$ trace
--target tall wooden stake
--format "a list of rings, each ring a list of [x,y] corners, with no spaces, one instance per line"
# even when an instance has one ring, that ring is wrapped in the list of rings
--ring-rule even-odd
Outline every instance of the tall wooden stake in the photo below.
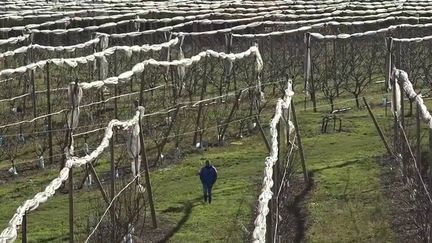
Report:
[[[404,91],[401,85],[400,86],[400,94],[401,106],[400,113],[401,125],[405,130],[405,123],[404,101]],[[403,159],[406,151],[405,144],[406,143],[401,143],[400,146],[401,146],[400,151],[402,158],[403,162],[404,161]],[[401,137],[404,135],[400,134],[400,138]],[[401,131],[400,131],[401,133],[403,132]],[[396,80],[395,81],[396,83]]]
[[[198,136],[200,132],[199,126],[202,114],[203,104],[204,103],[200,103],[198,107],[198,111],[197,118],[196,122],[194,135],[193,140],[193,144],[191,145],[195,146],[197,142]],[[200,100],[203,100],[207,89],[207,80],[206,76],[207,70],[207,60],[205,57],[204,62],[204,69],[203,82],[200,96]]]
[[[307,170],[307,166],[305,160],[304,151],[301,137],[298,124],[297,117],[296,115],[294,102],[291,102],[291,107],[292,115],[294,123],[297,139],[299,150],[302,167],[303,173],[304,175],[304,179],[306,183],[309,183],[309,179]]]
[[[114,66],[114,75],[116,76],[118,75],[117,70],[118,70],[117,63],[117,52],[115,51],[113,56]],[[114,100],[114,108],[115,118],[118,119],[118,102],[116,97]],[[118,95],[118,86],[116,83],[114,86],[114,96],[117,97]]]
[[[387,69],[385,74],[386,76],[386,88],[388,89],[390,88],[391,76],[393,62],[392,59],[393,41],[394,40],[390,37],[388,38],[386,38],[387,56],[387,62],[386,60],[387,65]]]
[[[22,225],[22,243],[27,243],[27,212],[25,212],[24,216],[23,214]]]
[[[311,38],[310,33],[305,33],[304,37],[305,49],[306,51],[305,56],[304,77],[305,84],[304,89],[306,95],[310,92],[312,103],[313,101],[313,109],[315,113],[316,111],[316,101],[315,94],[314,85],[310,86],[312,84],[308,83],[312,80],[310,79],[311,75]]]
[[[397,115],[400,115],[396,113],[398,112],[397,111],[396,96],[397,98],[396,91],[396,84],[395,86],[396,81],[392,82],[392,92],[393,98],[392,102],[393,108],[394,126],[393,143],[396,153],[398,150],[398,120]]]
[[[94,167],[91,163],[87,164],[89,165],[88,168],[93,177],[95,181],[97,186],[101,192],[103,198],[105,202],[109,205],[110,201],[108,196],[104,189],[100,180]]]
[[[74,204],[73,193],[74,189],[73,178],[73,168],[71,167],[69,171],[69,242],[72,243],[74,242]]]
[[[111,140],[110,149],[110,157],[111,171],[110,192],[110,196],[111,200],[113,200],[115,195],[115,182],[116,178],[115,163],[115,152],[114,148],[115,136],[115,131],[113,128],[113,135]],[[113,204],[110,209],[110,213],[112,226],[111,233],[111,242],[115,242],[116,236],[115,211],[115,202],[113,202]]]
[[[422,171],[422,166],[421,159],[422,161],[421,154],[421,133],[420,114],[420,108],[417,104],[416,109],[416,148],[416,159],[417,165],[420,171],[421,173]]]
[[[30,81],[32,88],[32,92],[33,118],[37,117],[36,97],[36,90],[34,70],[30,70]],[[33,50],[34,49],[30,48],[28,50],[28,61],[29,63],[33,63],[34,58],[33,55]],[[33,42],[33,34],[32,32],[29,36],[30,42],[28,43],[32,44]]]
[[[432,129],[428,128],[429,140],[429,167],[431,182],[432,184],[432,158],[431,160],[432,156]]]
[[[389,88],[388,84],[392,86],[392,95],[393,99],[392,101],[394,120],[394,131],[393,144],[395,149],[395,153],[398,153],[398,123],[396,114],[397,112],[396,96],[396,90],[395,86],[396,86],[395,80],[391,81],[391,76],[393,65],[393,60],[392,56],[393,48],[393,40],[391,37],[387,38],[386,37],[387,57],[387,73],[386,71],[387,88]]]
[[[363,101],[368,111],[368,112],[372,119],[379,135],[389,155],[390,155],[394,154],[392,153],[390,147],[387,142],[381,129],[374,115],[371,110],[369,105],[367,102],[365,97],[363,97]]]
[[[278,159],[274,167],[275,169],[273,174],[274,178],[274,185],[273,187],[274,191],[274,195],[276,195],[280,185],[280,169],[282,154],[282,140],[283,142],[281,135],[282,135],[281,128],[281,119],[277,125],[277,129],[278,137],[277,135],[278,149]]]
[[[52,120],[51,115],[48,115],[47,120],[48,130],[49,154],[49,158],[50,164],[53,164],[53,146],[52,127]],[[51,108],[50,89],[50,78],[49,67],[49,63],[46,63],[46,67],[45,65],[46,71],[46,86],[47,90],[46,94],[47,104],[47,114],[51,114]]]
[[[146,182],[146,187],[149,200],[150,207],[153,226],[155,228],[157,228],[157,222],[154,204],[152,190],[149,172],[148,163],[145,144],[144,135],[141,117],[139,119],[140,133],[141,153],[141,159],[144,165],[145,178]]]
[[[271,148],[268,140],[263,129],[258,116],[255,116],[255,120],[260,131],[260,133],[264,141],[266,146],[269,153],[271,152]]]

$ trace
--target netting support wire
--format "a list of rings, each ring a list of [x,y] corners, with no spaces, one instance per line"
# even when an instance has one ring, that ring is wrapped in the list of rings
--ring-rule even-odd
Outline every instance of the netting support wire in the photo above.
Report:
[[[138,122],[140,131],[140,135],[141,151],[140,150],[141,156],[141,161],[142,161],[144,165],[144,169],[146,185],[146,189],[148,196],[149,204],[151,212],[152,223],[154,228],[157,228],[157,222],[154,203],[152,190],[149,171],[148,163],[145,144],[143,127],[142,120],[142,116],[139,116]],[[137,171],[137,174],[139,174],[139,171]]]

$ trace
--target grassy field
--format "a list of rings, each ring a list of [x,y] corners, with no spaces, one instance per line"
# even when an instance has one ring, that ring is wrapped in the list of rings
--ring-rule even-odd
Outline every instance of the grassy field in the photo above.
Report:
[[[380,167],[376,162],[376,157],[384,154],[384,148],[366,111],[362,110],[353,110],[341,115],[343,122],[343,133],[320,134],[319,130],[322,114],[328,110],[327,106],[319,109],[319,114],[301,110],[300,103],[297,110],[301,132],[304,137],[306,159],[315,181],[311,199],[307,204],[309,212],[307,240],[311,242],[392,242],[393,234],[389,226],[386,206],[381,193],[379,177]],[[168,242],[247,242],[250,235],[256,201],[260,186],[266,151],[260,136],[256,135],[232,143],[224,147],[211,149],[203,154],[190,154],[182,162],[152,173],[157,214],[176,226]],[[58,194],[51,200],[29,215],[29,237],[31,242],[58,242],[67,240],[68,227],[67,214],[68,207],[67,195]],[[0,226],[5,226],[18,205],[25,199],[33,195],[40,190],[56,175],[57,170],[42,172],[35,176],[15,180],[0,187]],[[201,186],[196,173],[206,159],[210,159],[219,170],[219,178],[214,190],[214,202],[210,205],[202,203]],[[99,196],[99,192],[82,190],[76,193],[77,217],[76,221],[78,233],[83,233],[87,213],[89,199]],[[380,122],[387,127],[390,120],[383,115],[383,109],[374,109]],[[337,105],[337,107],[354,107],[354,102]],[[375,103],[379,102],[380,98],[376,96]]]
[[[389,226],[386,208],[380,188],[380,167],[377,163],[376,158],[384,153],[384,148],[367,113],[363,110],[348,113],[341,116],[343,120],[343,132],[322,135],[311,132],[305,134],[306,158],[309,164],[309,169],[314,173],[315,187],[307,206],[310,213],[310,227],[307,233],[307,239],[311,242],[392,242],[393,236]],[[303,113],[301,117],[305,125],[307,120],[319,121],[319,115]],[[381,122],[385,124],[385,120],[382,111],[379,117]]]
[[[176,224],[178,228],[170,241],[175,242],[245,242],[249,234],[250,226],[257,194],[257,185],[261,179],[262,167],[265,155],[265,148],[258,137],[251,137],[238,142],[235,142],[228,147],[212,149],[204,154],[194,154],[187,157],[183,162],[152,173],[156,206],[158,215]],[[67,217],[68,207],[67,195],[58,194],[37,210],[31,213],[28,220],[28,235],[30,242],[47,242],[54,241],[58,242],[67,240],[68,225]],[[47,171],[36,176],[17,180],[0,188],[0,225],[5,226],[15,210],[23,200],[33,195],[43,188],[56,173]],[[210,159],[218,169],[219,178],[214,188],[214,198],[212,205],[202,204],[202,191],[197,172],[203,163],[205,159]],[[83,233],[88,212],[88,200],[99,195],[99,191],[88,191],[82,190],[76,193],[75,204],[77,217],[76,222],[78,234]]]

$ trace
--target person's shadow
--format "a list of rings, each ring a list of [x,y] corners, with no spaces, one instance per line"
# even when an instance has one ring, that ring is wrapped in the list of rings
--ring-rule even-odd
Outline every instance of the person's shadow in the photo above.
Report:
[[[173,235],[177,233],[188,220],[190,217],[193,207],[200,205],[201,205],[202,198],[201,197],[199,198],[195,198],[195,199],[184,202],[181,206],[174,207],[170,207],[162,211],[164,213],[176,213],[183,212],[183,216],[178,222],[173,229],[170,230],[162,239],[158,241],[158,243],[167,242]]]

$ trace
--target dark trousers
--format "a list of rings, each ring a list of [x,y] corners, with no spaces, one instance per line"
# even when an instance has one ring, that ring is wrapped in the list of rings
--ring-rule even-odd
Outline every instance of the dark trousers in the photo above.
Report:
[[[212,190],[212,186],[214,185],[211,184],[203,184],[203,191],[204,197],[204,201],[207,202],[207,199],[209,203],[211,203],[212,197],[212,193],[211,195]]]

